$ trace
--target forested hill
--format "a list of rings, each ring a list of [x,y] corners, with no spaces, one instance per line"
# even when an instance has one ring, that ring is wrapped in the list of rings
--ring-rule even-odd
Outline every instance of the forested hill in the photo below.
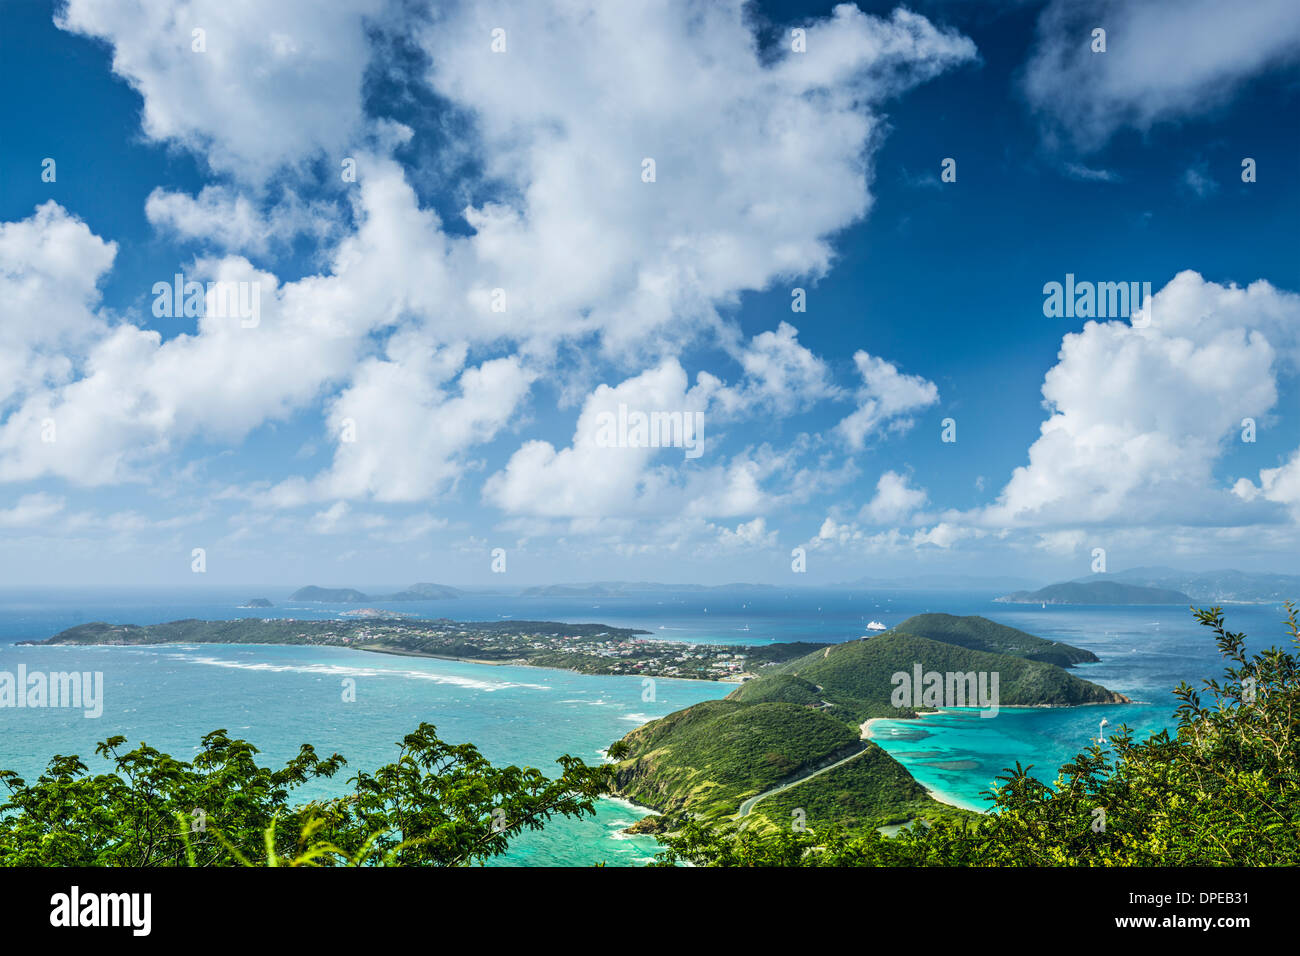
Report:
[[[1059,642],[1047,640],[979,616],[957,616],[940,613],[926,613],[911,617],[896,626],[893,630],[976,650],[1013,655],[1066,667],[1081,663],[1091,663],[1099,660],[1093,652]]]
[[[1069,706],[1094,703],[1127,703],[1127,699],[1091,682],[1078,678],[1056,665],[1009,654],[995,654],[895,631],[875,637],[832,646],[781,666],[778,673],[748,683],[729,696],[734,699],[758,699],[770,692],[769,680],[785,678],[815,689],[803,703],[831,703],[834,714],[857,724],[871,717],[901,716],[891,702],[894,673],[911,673],[916,664],[924,671],[999,674],[999,706]],[[790,699],[793,693],[786,688],[785,699]]]
[[[998,674],[998,706],[1060,706],[1129,703],[1129,698],[1074,676],[1053,663],[1028,658],[1035,653],[1076,657],[1087,652],[1045,641],[983,619],[925,615],[915,620],[950,639],[947,643],[898,631],[826,647],[784,664],[773,665],[723,699],[694,705],[638,728],[622,738],[627,750],[616,771],[621,794],[664,813],[683,811],[721,817],[735,814],[749,800],[781,786],[808,778],[754,806],[754,814],[772,821],[788,806],[817,807],[821,822],[874,825],[949,812],[917,790],[919,785],[896,760],[862,739],[861,724],[873,717],[915,717],[917,706],[895,707],[892,702],[898,672],[910,675],[918,664],[923,672]],[[1014,648],[1018,653],[989,653],[956,642]]]

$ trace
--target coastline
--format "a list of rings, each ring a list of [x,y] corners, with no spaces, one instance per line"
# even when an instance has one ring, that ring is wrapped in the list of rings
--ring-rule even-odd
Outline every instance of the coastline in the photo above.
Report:
[[[375,645],[292,643],[195,641],[161,641],[142,643],[115,642],[111,643],[61,643],[53,644],[32,640],[12,642],[11,646],[68,647],[161,647],[172,646],[267,647],[325,647],[343,650],[453,661],[492,666],[511,666],[573,673],[585,676],[639,678],[652,675],[655,680],[679,680],[706,683],[744,683],[739,675],[720,678],[703,678],[684,675],[671,675],[609,674],[514,660],[488,660],[437,654],[396,648],[386,648]]]
[[[922,784],[931,798],[946,805],[976,813],[985,814],[989,811],[985,807],[978,807],[950,793]]]
[[[988,812],[987,807],[980,807],[954,794],[937,788],[918,780],[930,797],[938,802],[960,809],[982,814]],[[943,714],[945,710],[918,712],[915,718],[874,717],[867,720],[860,725],[862,739],[871,740],[880,746],[877,736],[873,733],[872,728],[877,722],[903,719],[918,720]],[[890,755],[897,761],[898,757],[891,753]],[[881,747],[888,753],[887,748]]]
[[[918,720],[928,716],[935,716],[943,713],[943,710],[935,710],[933,711],[917,711],[916,716],[912,718],[894,717],[876,717],[870,718],[860,725],[861,738],[868,740],[875,740],[876,738],[871,729],[874,724],[881,721],[904,720]]]

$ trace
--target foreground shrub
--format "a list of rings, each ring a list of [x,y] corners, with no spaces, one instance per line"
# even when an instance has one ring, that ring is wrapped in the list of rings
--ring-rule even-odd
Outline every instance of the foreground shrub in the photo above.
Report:
[[[555,780],[532,768],[494,767],[471,744],[451,745],[439,739],[432,725],[422,724],[402,741],[397,759],[371,774],[361,773],[349,780],[353,792],[331,801],[290,804],[294,790],[310,780],[335,776],[346,763],[337,753],[323,760],[307,745],[280,770],[258,766],[255,747],[220,730],[207,735],[192,762],[181,761],[144,744],[122,753],[123,736],[103,741],[95,751],[112,762],[113,772],[93,775],[77,756],[54,756],[45,772],[31,785],[11,771],[0,771],[8,797],[0,806],[0,866],[467,865],[504,853],[512,837],[527,829],[539,829],[555,815],[579,817],[593,812],[596,799],[609,789],[609,770],[566,756],[558,759],[563,773]]]

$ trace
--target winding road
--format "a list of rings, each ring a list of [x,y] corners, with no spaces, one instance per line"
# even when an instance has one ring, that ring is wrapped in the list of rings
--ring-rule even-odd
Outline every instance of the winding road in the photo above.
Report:
[[[868,750],[869,746],[865,742],[862,748],[849,756],[797,779],[777,786],[769,790],[748,799],[740,805],[736,818],[741,819],[748,815],[756,804],[769,797],[801,784],[814,777],[834,769],[857,758]]]

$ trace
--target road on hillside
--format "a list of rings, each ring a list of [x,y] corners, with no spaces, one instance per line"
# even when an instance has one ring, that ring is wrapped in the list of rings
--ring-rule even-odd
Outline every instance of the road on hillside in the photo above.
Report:
[[[736,818],[743,818],[749,814],[757,803],[773,795],[799,785],[816,776],[827,772],[855,759],[868,750],[869,746],[864,744],[863,748],[847,757],[795,780],[778,786],[748,799],[740,805]]]

